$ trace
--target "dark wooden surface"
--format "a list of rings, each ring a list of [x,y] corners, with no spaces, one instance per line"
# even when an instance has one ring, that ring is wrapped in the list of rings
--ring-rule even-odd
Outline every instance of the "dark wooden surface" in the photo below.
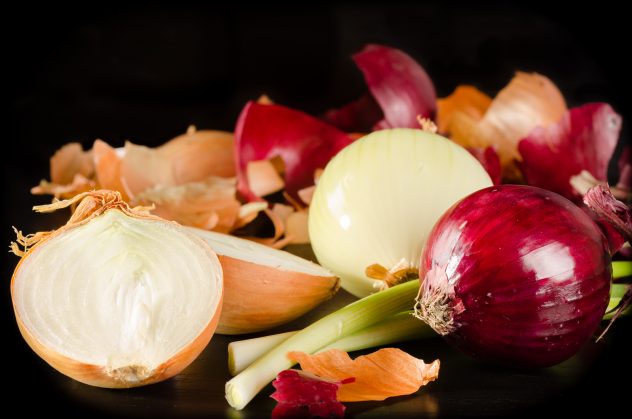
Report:
[[[62,217],[33,215],[30,206],[47,202],[47,198],[30,196],[29,188],[47,176],[49,155],[67,141],[79,141],[89,147],[95,138],[102,138],[119,147],[126,138],[140,144],[157,145],[186,130],[186,125],[231,130],[245,101],[266,93],[280,103],[316,114],[354,99],[365,91],[364,82],[349,56],[368,42],[386,43],[403,49],[425,65],[441,96],[448,95],[458,83],[471,83],[492,94],[506,84],[515,70],[538,71],[554,79],[571,105],[594,101],[609,101],[624,118],[624,139],[630,114],[628,65],[623,64],[629,25],[618,5],[604,1],[586,8],[576,3],[557,10],[548,2],[511,3],[375,2],[362,6],[356,3],[298,9],[268,6],[231,8],[211,2],[203,6],[177,5],[77,5],[65,10],[57,4],[46,6],[16,5],[3,11],[2,39],[9,120],[4,129],[0,169],[3,203],[0,207],[2,243],[9,244],[12,224],[28,232],[50,229],[62,222]],[[630,405],[626,383],[632,371],[626,339],[632,331],[632,323],[624,318],[600,344],[591,343],[576,357],[558,366],[539,371],[514,371],[486,365],[461,355],[438,339],[402,345],[405,350],[427,360],[441,358],[441,378],[416,395],[382,402],[348,404],[349,417],[428,417],[577,415],[591,412],[603,417]],[[228,377],[225,348],[231,338],[215,336],[200,358],[178,377],[163,383],[134,390],[115,391],[86,387],[55,372],[28,349],[15,325],[9,294],[9,279],[18,259],[3,252],[1,271],[5,281],[0,290],[4,386],[3,401],[19,407],[22,417],[37,413],[52,415],[96,417],[267,417],[273,407],[268,387],[242,413],[231,410],[223,398],[223,386]],[[301,326],[351,300],[343,291],[333,299],[285,330]]]

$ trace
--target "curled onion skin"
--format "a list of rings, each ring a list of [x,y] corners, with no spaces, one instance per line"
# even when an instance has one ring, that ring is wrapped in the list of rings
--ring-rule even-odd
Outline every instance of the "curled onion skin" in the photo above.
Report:
[[[472,356],[496,363],[523,368],[552,366],[573,356],[596,330],[608,304],[611,275],[611,262],[607,241],[598,226],[578,207],[559,195],[539,188],[515,185],[501,185],[478,191],[458,202],[442,216],[431,233],[421,257],[420,278],[424,278],[417,301],[416,315],[428,323],[451,343]]]

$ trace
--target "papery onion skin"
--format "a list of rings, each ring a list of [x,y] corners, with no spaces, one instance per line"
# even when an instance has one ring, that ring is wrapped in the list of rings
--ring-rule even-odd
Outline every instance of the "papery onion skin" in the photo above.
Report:
[[[544,76],[536,73],[517,72],[508,85],[500,91],[480,118],[480,113],[471,111],[471,107],[467,106],[462,110],[458,108],[454,109],[450,115],[450,125],[448,129],[451,139],[466,147],[484,147],[493,146],[498,154],[503,170],[503,178],[507,180],[520,180],[520,174],[515,164],[520,157],[517,147],[520,140],[526,136],[534,129],[539,126],[547,127],[558,122],[567,110],[564,98],[559,90],[551,80]]]
[[[557,364],[574,355],[596,330],[608,304],[611,275],[611,267],[607,241],[598,226],[578,207],[556,193],[533,187],[514,185],[502,185],[481,190],[458,202],[437,222],[422,254],[419,278],[424,278],[415,312],[456,346],[468,354],[489,361],[515,367],[545,367]]]
[[[528,184],[550,190],[579,203],[582,197],[573,188],[570,181],[573,176],[578,175],[584,170],[589,172],[597,181],[607,182],[607,169],[618,140],[622,122],[622,118],[607,103],[590,103],[568,110],[558,123],[546,127],[537,127],[518,143],[518,149],[522,159],[518,164]]]
[[[436,110],[436,94],[432,81],[424,69],[412,58],[401,50],[377,44],[370,44],[365,46],[363,50],[354,55],[353,59],[363,73],[370,91],[384,112],[384,119],[375,124],[377,128],[417,127],[417,115],[427,118],[434,118]]]
[[[272,419],[282,419],[308,417],[339,418],[344,417],[345,406],[338,401],[337,394],[342,385],[349,381],[353,381],[353,378],[340,381],[328,380],[300,370],[285,370],[280,372],[272,383],[276,391],[270,397],[278,402],[271,414]]]
[[[406,53],[398,49],[378,44],[368,44],[360,51],[353,55],[353,59],[363,74],[370,93],[338,109],[329,110],[324,116],[326,120],[342,130],[361,132],[389,128],[418,128],[417,117],[434,118],[437,106],[435,89],[431,79],[422,66]]]
[[[348,135],[328,124],[302,112],[278,105],[266,105],[253,102],[248,102],[239,116],[235,130],[235,147],[236,173],[238,182],[237,187],[239,193],[246,201],[256,201],[262,199],[250,190],[247,167],[249,162],[280,157],[284,164],[285,191],[293,198],[300,201],[297,191],[314,184],[313,176],[316,169],[323,168],[337,152],[353,141]]]

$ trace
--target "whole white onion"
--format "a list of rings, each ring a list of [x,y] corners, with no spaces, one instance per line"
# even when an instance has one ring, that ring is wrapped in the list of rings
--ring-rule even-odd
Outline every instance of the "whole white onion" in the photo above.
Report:
[[[415,276],[418,270],[421,251],[431,229],[440,216],[457,201],[475,191],[492,185],[490,178],[479,162],[462,147],[438,135],[415,129],[390,129],[371,133],[346,147],[330,161],[319,180],[310,208],[309,217],[309,233],[313,249],[320,263],[338,275],[342,281],[342,287],[356,296],[362,297]]]

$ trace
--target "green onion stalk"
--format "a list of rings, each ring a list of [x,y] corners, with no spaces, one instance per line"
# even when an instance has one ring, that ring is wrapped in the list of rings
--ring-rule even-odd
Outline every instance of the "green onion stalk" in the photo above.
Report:
[[[319,349],[316,353],[335,348],[349,352],[380,346],[433,337],[438,335],[433,329],[413,316],[413,311],[405,311],[386,318],[368,327],[337,340]],[[230,374],[235,376],[262,356],[300,331],[294,331],[231,342],[228,346],[228,361]]]
[[[313,353],[335,341],[373,325],[383,318],[411,309],[419,288],[419,280],[413,280],[369,296],[348,305],[337,311],[326,316],[292,336],[277,346],[236,376],[226,383],[226,399],[232,407],[239,410],[244,408],[255,396],[262,389],[275,378],[279,372],[291,367],[295,363],[287,358],[286,354],[291,351],[300,351],[308,353]]]

